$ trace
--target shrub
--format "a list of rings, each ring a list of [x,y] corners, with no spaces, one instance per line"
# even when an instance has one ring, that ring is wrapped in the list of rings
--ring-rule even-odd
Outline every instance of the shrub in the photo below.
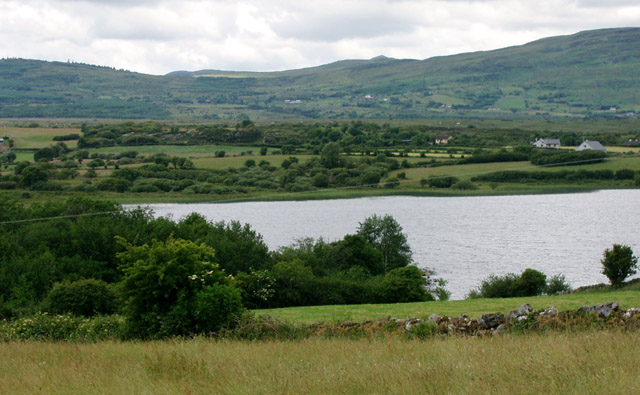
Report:
[[[120,316],[114,315],[89,318],[66,315],[51,315],[47,313],[39,313],[32,316],[6,321],[0,321],[0,341],[23,341],[27,340],[36,341],[85,341],[124,340],[124,321]]]
[[[458,178],[451,176],[439,176],[441,177],[436,177],[427,179],[428,184],[430,187],[439,188],[448,188],[450,187],[459,181]]]
[[[197,333],[211,333],[216,332],[232,323],[234,319],[240,315],[243,311],[242,299],[239,289],[227,285],[219,284],[214,284],[204,288],[195,295],[194,312],[194,319]]]
[[[590,151],[592,150],[578,151],[554,150],[552,151],[537,151],[531,155],[530,162],[534,165],[542,166],[559,165],[574,165],[586,163],[594,163],[602,161],[606,157],[606,153],[599,151]]]
[[[13,181],[0,181],[0,189],[6,189],[4,190],[11,189],[16,189],[17,185],[17,183]]]
[[[96,186],[98,190],[107,191],[113,191],[122,193],[128,190],[131,186],[131,182],[125,179],[110,177],[99,181]]]
[[[636,172],[632,170],[628,169],[620,169],[615,172],[615,178],[618,180],[624,180],[628,179],[633,180]]]
[[[412,326],[409,330],[407,334],[410,338],[427,339],[433,336],[436,332],[437,328],[437,323],[430,321],[424,321]]]
[[[534,269],[526,269],[520,276],[513,273],[508,273],[502,276],[490,275],[487,279],[483,280],[479,289],[471,291],[467,297],[468,299],[479,298],[503,298],[541,295],[544,292],[550,292],[546,280],[546,275]],[[557,285],[558,278],[564,281],[564,276],[559,277],[555,276],[554,288]]]
[[[318,173],[313,176],[313,183],[315,187],[320,188],[325,188],[329,186],[330,180],[329,176],[325,174],[321,173]]]
[[[464,190],[474,190],[478,188],[476,185],[469,181],[462,181],[455,183],[452,187],[453,189]]]
[[[32,190],[47,191],[61,191],[66,189],[67,185],[65,184],[60,183],[51,181],[38,181],[31,185],[30,189]]]
[[[136,180],[137,178],[141,176],[141,172],[139,170],[132,168],[124,168],[122,169],[115,170],[111,173],[111,177],[116,178],[127,180],[132,182]]]
[[[381,177],[380,173],[379,173],[375,171],[367,171],[367,172],[363,174],[361,178],[362,180],[362,184],[365,186],[369,186],[373,187],[377,186],[380,181]]]
[[[89,317],[98,314],[111,314],[115,312],[116,308],[116,295],[108,286],[105,282],[93,279],[87,279],[71,282],[67,281],[56,284],[47,296],[44,302],[44,309],[51,313],[60,314],[64,314],[68,313],[73,315]]]
[[[612,249],[606,249],[602,260],[603,269],[602,273],[607,276],[613,287],[620,287],[627,277],[636,273],[638,258],[633,255],[633,252],[630,247],[622,245],[614,244]]]
[[[94,192],[98,189],[95,186],[88,182],[83,182],[71,188],[72,191],[85,192]]]
[[[204,244],[199,244],[170,236],[165,242],[157,241],[139,246],[135,246],[118,237],[118,241],[126,250],[118,255],[124,275],[121,287],[125,301],[124,309],[129,333],[134,336],[144,338],[154,338],[170,336],[181,336],[205,333],[210,329],[227,323],[232,313],[237,312],[240,305],[233,293],[225,288],[209,288],[218,285],[229,286],[229,281],[222,270],[213,261],[214,253],[213,249]],[[215,318],[214,325],[208,326],[203,323],[204,319],[211,320]],[[218,310],[206,310],[214,307]]]
[[[519,276],[513,273],[509,273],[501,276],[492,275],[482,281],[481,285],[478,292],[479,296],[483,298],[496,298],[513,297],[518,296],[517,291],[519,279]]]
[[[269,270],[256,270],[250,268],[249,272],[239,272],[235,277],[235,284],[241,289],[243,305],[251,309],[268,307],[268,303],[274,294],[275,279]]]
[[[384,185],[384,188],[391,189],[397,187],[400,183],[399,179],[396,177],[391,177],[387,179]]]
[[[536,270],[528,268],[521,274],[518,283],[518,291],[517,289],[518,296],[534,296],[542,294],[546,286],[546,275]]]
[[[385,276],[383,283],[383,301],[390,303],[400,303],[420,301],[431,300],[436,300],[431,294],[427,293],[424,285],[425,281],[419,268],[414,265],[390,270]]]
[[[566,293],[571,291],[571,287],[566,281],[565,275],[558,274],[553,276],[549,279],[546,287],[544,293],[548,295],[552,295]]]

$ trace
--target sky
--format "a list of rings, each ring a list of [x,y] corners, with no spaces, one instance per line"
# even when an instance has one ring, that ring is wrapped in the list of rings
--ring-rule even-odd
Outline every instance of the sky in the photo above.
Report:
[[[150,74],[163,74],[173,71],[210,69],[248,71],[277,71],[316,66],[344,59],[368,59],[380,55],[396,58],[420,59],[524,44],[541,38],[603,28],[640,26],[640,0],[599,1],[593,0],[328,0],[320,1],[286,0],[0,0],[0,58],[20,58],[88,63]]]

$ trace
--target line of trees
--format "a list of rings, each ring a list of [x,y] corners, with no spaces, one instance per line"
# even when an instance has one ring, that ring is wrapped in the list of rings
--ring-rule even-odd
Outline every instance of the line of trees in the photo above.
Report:
[[[43,311],[84,315],[122,313],[126,318],[131,336],[144,338],[210,332],[220,328],[245,309],[302,305],[401,302],[433,300],[437,285],[430,273],[412,265],[411,253],[400,225],[390,216],[374,216],[364,220],[356,233],[334,242],[305,239],[276,251],[270,251],[260,236],[247,225],[209,221],[195,213],[177,221],[154,217],[145,209],[127,210],[116,204],[85,199],[73,199],[63,202],[35,203],[28,207],[4,198],[0,203],[0,314],[5,318]],[[439,287],[438,294],[446,298],[446,291]]]

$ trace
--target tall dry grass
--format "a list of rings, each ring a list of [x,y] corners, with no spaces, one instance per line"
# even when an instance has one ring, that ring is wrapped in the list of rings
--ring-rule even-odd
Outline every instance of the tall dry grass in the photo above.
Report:
[[[616,332],[585,332],[481,338],[456,338],[410,341],[390,337],[384,340],[315,339],[297,342],[236,342],[201,339],[157,342],[80,344],[27,342],[0,344],[0,393],[22,394],[41,393],[212,393],[230,394],[261,393],[306,394],[347,393],[393,393],[414,394],[437,393],[526,393],[588,393],[627,394],[640,392],[640,334]]]

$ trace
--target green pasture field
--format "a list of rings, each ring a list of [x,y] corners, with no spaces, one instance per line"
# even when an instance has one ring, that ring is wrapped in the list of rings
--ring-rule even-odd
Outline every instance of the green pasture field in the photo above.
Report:
[[[81,134],[80,129],[74,128],[30,128],[8,127],[0,128],[0,135],[10,137],[14,142],[14,147],[21,149],[39,149],[53,145],[58,142],[53,141],[53,138],[58,135],[77,134]],[[63,141],[69,148],[77,148],[77,140]]]
[[[543,167],[532,165],[529,161],[513,162],[501,162],[457,165],[434,167],[405,169],[396,171],[394,173],[404,171],[408,179],[416,179],[447,175],[451,176],[455,176],[462,179],[467,179],[477,175],[509,170],[534,171],[547,171],[578,170],[582,169],[589,170],[616,170],[623,169],[640,170],[640,156],[622,156],[609,158],[604,161],[599,163],[569,166],[561,166]]]
[[[235,168],[244,166],[246,161],[250,159],[254,160],[258,164],[263,160],[269,161],[272,166],[280,167],[283,161],[289,157],[294,156],[302,162],[314,157],[313,155],[267,155],[263,156],[253,154],[255,155],[235,156],[221,158],[209,157],[192,157],[190,158],[197,168],[212,169],[225,169],[231,167]]]
[[[389,336],[377,339],[315,338],[302,341],[220,341],[204,338],[147,342],[52,343],[27,341],[0,344],[0,393],[13,394],[56,393],[83,394],[87,393],[242,394],[536,394],[596,393],[625,394],[639,393],[638,356],[640,349],[640,334],[636,331],[614,331],[559,332],[491,337],[414,340]]]
[[[630,290],[599,292],[586,292],[562,295],[513,298],[478,299],[388,304],[345,305],[291,307],[287,308],[254,310],[259,314],[267,314],[287,322],[302,323],[354,321],[360,321],[380,319],[389,317],[398,318],[407,318],[414,317],[425,318],[432,314],[445,315],[454,317],[465,314],[474,319],[483,314],[488,313],[501,312],[505,314],[525,303],[529,304],[536,309],[543,309],[554,305],[560,310],[574,310],[583,305],[594,305],[616,300],[623,308],[640,307],[640,290],[632,289]]]
[[[130,151],[135,151],[140,154],[149,155],[164,153],[168,155],[188,157],[190,155],[213,155],[217,151],[224,151],[229,154],[238,154],[242,152],[252,151],[256,155],[259,153],[260,147],[244,146],[212,145],[148,145],[144,146],[122,146],[106,147],[91,149],[87,149],[91,152],[102,153],[106,154],[110,153],[115,154]]]

